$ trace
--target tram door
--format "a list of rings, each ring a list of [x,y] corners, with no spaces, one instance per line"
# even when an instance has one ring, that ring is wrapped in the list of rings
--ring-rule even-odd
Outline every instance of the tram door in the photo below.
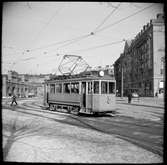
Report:
[[[82,88],[81,86],[82,92],[82,105],[85,109],[86,105],[86,82],[82,82]]]

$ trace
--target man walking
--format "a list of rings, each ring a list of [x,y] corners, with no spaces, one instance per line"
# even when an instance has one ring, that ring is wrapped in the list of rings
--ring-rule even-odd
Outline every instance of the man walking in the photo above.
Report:
[[[16,96],[17,95],[13,94],[12,99],[11,107],[13,104],[14,102],[17,106]]]
[[[128,93],[128,103],[131,103],[132,95],[130,91]]]

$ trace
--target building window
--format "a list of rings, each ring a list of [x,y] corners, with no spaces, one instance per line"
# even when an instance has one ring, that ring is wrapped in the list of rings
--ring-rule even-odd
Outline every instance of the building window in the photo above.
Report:
[[[161,57],[161,65],[160,74],[163,75],[164,73],[164,57]]]
[[[164,73],[164,69],[160,69],[160,74],[163,75]]]
[[[148,68],[150,69],[152,67],[151,62],[151,40],[149,39],[147,40],[148,48],[148,55],[147,53],[148,57]]]

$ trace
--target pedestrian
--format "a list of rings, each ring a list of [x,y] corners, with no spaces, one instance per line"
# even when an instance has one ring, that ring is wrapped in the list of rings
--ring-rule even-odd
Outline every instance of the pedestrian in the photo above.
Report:
[[[11,107],[13,104],[14,102],[17,106],[16,96],[17,95],[13,94],[12,99]]]
[[[132,96],[131,92],[128,92],[128,103],[131,103]]]

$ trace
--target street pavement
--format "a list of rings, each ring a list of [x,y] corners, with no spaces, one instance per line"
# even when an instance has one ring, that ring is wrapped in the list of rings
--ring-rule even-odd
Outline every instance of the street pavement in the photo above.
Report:
[[[160,107],[164,108],[164,98],[152,97],[141,97],[137,98],[132,98],[131,104],[134,105],[146,106],[151,107]],[[125,97],[120,98],[122,97],[116,97],[117,102],[119,103],[119,102],[123,103],[127,103],[128,105],[128,99],[129,98]]]
[[[103,117],[94,119],[94,118],[78,116],[74,116],[70,114],[54,112],[46,112],[40,108],[41,102],[37,99],[28,99],[19,101],[19,105],[15,107],[9,107],[9,102],[5,102],[2,110],[3,128],[3,141],[4,161],[25,162],[36,162],[81,163],[161,163],[163,160],[162,156],[149,151],[143,148],[133,144],[127,140],[123,140],[111,132],[107,134],[101,131],[93,130],[86,127],[79,127],[77,126],[85,121],[87,125],[93,122],[97,125],[100,124],[108,129],[113,131],[111,120],[114,119],[114,121],[119,120],[118,123],[121,123],[121,118],[111,118]],[[143,117],[138,111],[143,111],[143,106],[136,106],[133,101],[129,106],[126,99],[117,98],[117,111],[119,116],[134,117],[136,119],[134,120],[143,118],[146,120],[150,120],[156,124],[161,121],[162,123],[162,117],[164,112],[163,107],[160,108],[156,108],[159,112],[155,114],[155,107],[151,108],[145,107],[146,113],[145,111]],[[130,111],[134,111],[135,108],[137,112],[137,115],[131,114]],[[136,129],[136,136],[139,133]],[[154,106],[151,102],[149,106]],[[119,127],[115,125],[116,130]],[[157,139],[161,137],[157,135]],[[157,102],[159,107],[160,102]],[[74,118],[76,123],[74,125]],[[129,111],[129,116],[128,115],[127,111]],[[122,118],[123,121],[126,118]]]
[[[145,97],[140,97],[139,99],[137,98],[133,98],[131,103],[128,103],[128,99],[126,97],[120,98],[122,97],[118,97],[116,98],[117,102],[117,106],[116,110],[120,115],[132,117],[139,119],[145,119],[149,120],[154,121],[164,120],[164,100],[163,98]]]

